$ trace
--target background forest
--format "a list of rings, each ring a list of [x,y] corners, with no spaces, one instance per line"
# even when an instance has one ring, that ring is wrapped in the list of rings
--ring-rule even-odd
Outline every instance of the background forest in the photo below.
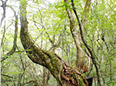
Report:
[[[55,0],[0,0],[0,38],[1,42],[0,46],[1,60],[1,86],[84,86],[88,86],[82,79],[86,81],[85,79],[89,77],[93,78],[92,86],[116,86],[116,1],[114,0]],[[80,73],[74,74],[76,75],[71,74],[70,70],[76,70]],[[38,61],[38,55],[40,59]],[[48,56],[49,58],[50,61],[48,61]],[[76,84],[78,81],[79,85]]]

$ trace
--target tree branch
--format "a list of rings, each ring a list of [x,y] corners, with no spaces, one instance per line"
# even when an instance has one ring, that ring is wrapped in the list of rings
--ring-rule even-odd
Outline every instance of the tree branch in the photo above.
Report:
[[[74,17],[71,10],[69,9],[67,5],[66,5],[66,9],[70,22],[70,31],[74,40],[75,45],[77,50],[77,56],[76,65],[76,69],[77,67],[79,71],[83,73],[87,71],[89,67],[89,57],[84,51],[81,46],[80,33],[79,35],[76,29],[76,25],[75,22]],[[67,3],[66,4],[69,4],[68,0],[63,0]]]
[[[6,4],[8,0],[5,1],[1,0],[2,1],[2,5],[1,6],[3,9],[3,17],[1,19],[0,24],[0,28],[2,25],[2,23],[6,15]]]
[[[17,39],[18,29],[18,16],[16,14],[15,10],[11,7],[10,7],[14,13],[15,19],[15,32],[13,45],[12,49],[6,54],[6,57],[1,60],[1,62],[8,58],[8,56],[13,54],[15,52],[17,43]]]
[[[73,0],[71,0],[72,4],[73,10],[77,19],[79,25],[80,35],[81,33],[81,38],[84,44],[88,50],[91,56],[92,61],[96,69],[96,71],[98,78],[98,82],[100,86],[101,86],[100,77],[99,72],[96,61],[94,55],[92,51],[89,47],[87,43],[85,41],[83,34],[81,23],[78,16],[74,6],[74,4]]]

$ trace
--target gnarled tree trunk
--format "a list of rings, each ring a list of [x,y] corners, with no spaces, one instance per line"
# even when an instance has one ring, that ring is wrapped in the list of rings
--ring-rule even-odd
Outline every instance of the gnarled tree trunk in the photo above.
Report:
[[[22,44],[26,52],[28,57],[35,63],[43,66],[47,68],[54,77],[55,77],[59,84],[58,86],[86,86],[86,85],[88,86],[88,82],[84,78],[81,73],[80,73],[76,70],[67,65],[59,56],[54,53],[47,51],[42,50],[39,46],[35,45],[33,40],[31,38],[28,31],[28,23],[26,15],[26,0],[25,0],[21,1],[20,15],[21,27],[20,36]]]

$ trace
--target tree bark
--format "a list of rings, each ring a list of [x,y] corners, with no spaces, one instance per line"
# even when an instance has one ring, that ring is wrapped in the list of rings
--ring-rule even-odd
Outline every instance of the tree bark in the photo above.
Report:
[[[76,64],[76,68],[78,68],[78,70],[82,73],[86,72],[88,70],[89,66],[89,57],[82,48],[81,43],[80,37],[81,39],[80,35],[79,30],[77,32],[77,28],[75,27],[77,27],[76,23],[74,19],[74,17],[71,10],[68,5],[71,3],[67,1],[69,0],[64,0],[65,4],[66,2],[65,8],[66,6],[66,10],[70,21],[70,29],[72,36],[74,40],[75,45],[77,50],[77,57]]]
[[[80,32],[81,36],[81,38],[85,46],[89,52],[90,54],[90,58],[91,58],[94,65],[96,69],[96,73],[98,77],[98,82],[99,86],[101,86],[100,78],[100,74],[98,68],[97,63],[95,59],[95,56],[91,49],[89,47],[84,38],[83,32],[82,29],[81,23],[78,16],[74,6],[73,0],[71,0],[72,2],[73,11],[74,11],[76,18],[78,22]]]
[[[18,16],[15,11],[12,7],[10,7],[14,13],[15,19],[15,29],[14,34],[15,32],[14,37],[13,46],[11,50],[6,54],[6,57],[3,57],[1,61],[2,62],[7,59],[10,55],[13,55],[16,50],[17,45],[17,41],[18,29]],[[5,33],[4,32],[4,34],[5,34]],[[4,36],[3,37],[4,39]],[[1,44],[2,46],[2,43]]]
[[[88,17],[87,16],[89,12],[91,3],[91,0],[87,0],[85,5],[82,17],[82,23],[81,21],[82,25],[83,29],[82,27],[83,34],[85,31],[85,26],[87,23],[87,19]]]
[[[21,27],[20,36],[21,41],[24,48],[27,54],[27,55],[34,63],[39,64],[47,68],[54,77],[55,77],[59,84],[58,86],[86,86],[86,85],[88,86],[88,83],[86,79],[84,79],[84,78],[81,73],[80,73],[76,70],[67,65],[59,56],[54,53],[47,51],[42,50],[39,46],[35,45],[33,40],[31,38],[28,31],[28,23],[26,15],[27,11],[26,13],[26,0],[21,1],[23,2],[19,2],[21,3],[20,14]]]

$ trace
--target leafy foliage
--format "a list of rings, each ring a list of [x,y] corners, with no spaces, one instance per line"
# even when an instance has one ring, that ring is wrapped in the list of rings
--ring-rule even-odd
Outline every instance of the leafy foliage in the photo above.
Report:
[[[69,21],[67,14],[65,10],[65,6],[68,5],[62,1],[59,0],[58,2],[54,3],[49,3],[45,1],[45,2],[41,0],[34,0],[32,1],[27,1],[28,4],[27,9],[27,14],[29,29],[29,31],[32,37],[35,44],[37,44],[41,45],[40,47],[47,51],[52,51],[53,47],[55,49],[54,53],[56,53],[64,59],[67,63],[73,67],[75,63],[76,57],[76,50],[75,46],[74,41],[70,32],[70,28]],[[100,78],[102,82],[102,84],[110,86],[115,86],[116,84],[116,57],[116,20],[116,9],[115,4],[116,6],[115,0],[102,0],[97,2],[93,0],[90,7],[90,12],[86,15],[87,17],[87,21],[85,25],[85,32],[84,36],[86,40],[87,43],[94,53],[96,58],[95,58],[100,71]],[[13,86],[17,86],[23,84],[25,85],[23,86],[33,86],[38,84],[34,82],[28,83],[29,81],[33,80],[37,81],[40,85],[42,85],[43,75],[43,67],[39,65],[39,66],[35,64],[28,59],[22,46],[20,41],[20,37],[18,35],[17,49],[15,53],[11,56],[8,57],[5,61],[1,62],[2,66],[1,67],[2,82],[2,86],[7,86],[5,85]],[[6,23],[3,23],[0,34],[2,34],[2,36],[0,36],[1,40],[1,54],[2,58],[6,57],[6,53],[11,49],[13,44],[12,44],[14,36],[13,33],[14,28],[14,24],[12,24],[12,22],[14,23],[14,16],[10,15],[7,12],[9,10],[7,7],[6,13],[6,20],[3,21]],[[85,1],[86,0],[76,0],[75,3],[76,9],[79,14],[79,17],[82,19],[83,12]],[[88,76],[92,76],[96,77],[96,71],[94,67],[91,62],[90,70],[91,69],[89,74],[89,72],[82,75]],[[55,77],[50,76],[50,80],[48,82],[49,85],[52,86],[56,85],[57,81],[53,78]],[[16,7],[10,2],[9,1],[8,5],[13,7],[14,8]],[[24,4],[27,0],[21,0],[20,3]],[[82,48],[86,51],[84,44],[82,44]],[[17,9],[17,6],[15,10],[16,11],[19,16]],[[78,30],[78,25],[77,27],[77,32]],[[71,6],[70,9],[72,9]],[[11,24],[10,26],[8,25]]]

